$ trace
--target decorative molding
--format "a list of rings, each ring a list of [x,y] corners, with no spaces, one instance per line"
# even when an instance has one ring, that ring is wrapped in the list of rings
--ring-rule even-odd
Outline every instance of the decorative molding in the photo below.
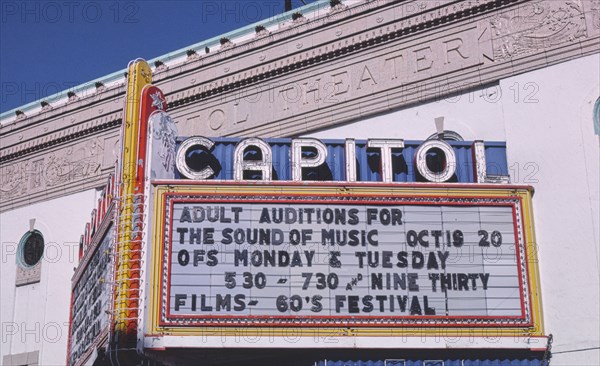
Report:
[[[40,202],[43,202],[75,194],[89,190],[96,189],[101,186],[110,175],[109,171],[102,171],[98,176],[91,176],[83,179],[54,187],[45,191],[32,192],[31,195],[22,195],[9,200],[0,200],[0,213],[6,212],[25,206]]]
[[[158,157],[162,168],[158,169],[151,169],[152,171],[147,173],[151,176],[153,171],[163,171],[167,174],[174,170],[176,151],[176,138],[177,132],[174,126],[174,123],[169,115],[163,112],[154,114],[150,119],[149,122],[151,134],[153,140],[151,146],[154,146],[155,151],[151,152]]]
[[[39,283],[41,278],[41,268],[43,260],[40,260],[37,264],[31,267],[23,267],[19,265],[16,266],[16,274],[15,285],[16,287],[37,283]]]
[[[282,136],[296,134],[297,130],[291,132],[298,119],[298,125],[309,130],[338,122],[335,117],[348,118],[347,114],[323,113],[328,110],[350,109],[356,117],[357,100],[379,98],[386,93],[401,92],[403,98],[413,94],[411,87],[433,82],[439,94],[441,86],[446,84],[448,75],[455,73],[477,73],[477,67],[484,65],[482,54],[490,53],[477,42],[482,30],[476,25],[463,24],[454,28],[447,34],[438,34],[418,39],[407,39],[392,48],[383,46],[366,53],[357,54],[352,60],[332,60],[319,67],[279,76],[277,82],[265,83],[259,87],[247,87],[220,97],[214,96],[206,99],[202,104],[173,109],[172,114],[175,120],[186,120],[189,112],[197,116],[195,120],[205,121],[203,130],[198,131],[196,125],[185,124],[179,126],[182,134],[203,134],[209,136],[230,136],[244,134],[259,136]],[[383,98],[388,102],[389,95]]]
[[[62,195],[72,192],[77,192],[100,185],[97,181],[104,178],[112,171],[116,156],[107,159],[106,155],[112,156],[114,152],[110,145],[113,140],[106,135],[93,134],[79,141],[61,145],[48,152],[35,154],[27,158],[9,162],[0,166],[0,177],[1,181],[0,190],[0,212],[41,200],[49,199],[57,194]]]
[[[36,115],[21,122],[8,124],[0,126],[0,138],[2,142],[2,148],[0,152],[0,158],[5,156],[47,141],[67,136],[98,125],[122,118],[122,105],[124,93],[117,90],[110,90],[117,93],[111,98],[104,98],[100,100],[90,97],[83,98],[69,106],[61,106],[41,115]]]
[[[105,118],[92,121],[74,127],[39,138],[30,141],[29,143],[15,146],[5,149],[0,152],[0,163],[12,160],[59,144],[63,144],[70,141],[100,132],[104,130],[119,127],[122,121],[120,118],[116,119]]]
[[[600,0],[592,0],[591,3],[590,9],[591,9],[590,13],[591,23],[592,27],[596,29],[596,30],[600,29]]]
[[[491,26],[494,30],[494,56],[496,60],[503,60],[527,54],[538,52],[548,48],[587,37],[585,18],[580,2],[575,0],[555,1],[547,1],[539,0],[513,10],[499,14],[490,21]]]
[[[301,52],[290,54],[283,58],[279,58],[271,53],[270,58],[262,52],[258,61],[277,59],[249,69],[229,72],[225,78],[210,79],[212,73],[204,69],[194,76],[194,87],[171,80],[170,87],[162,86],[166,90],[177,90],[168,94],[169,108],[176,108],[254,85],[262,85],[270,80],[305,69],[329,63],[337,58],[342,58],[375,47],[392,47],[391,43],[407,40],[429,29],[444,26],[447,30],[452,23],[479,15],[490,18],[490,12],[512,6],[506,13],[526,13],[531,4],[526,3],[521,7],[513,7],[517,0],[508,1],[472,2],[467,1],[449,6],[432,9],[422,8],[422,11],[391,23],[385,23],[377,28],[373,28],[358,34],[353,34],[341,39],[331,38],[329,42],[316,47],[300,47]],[[504,37],[517,37],[523,40],[523,45],[532,49],[527,52],[521,52],[507,60],[502,58],[501,46],[497,46],[495,52],[483,55],[493,62],[510,61],[516,57],[535,53],[534,45],[547,49],[566,44],[576,45],[579,40],[585,37],[585,25],[584,16],[575,0],[563,1],[576,17],[571,17],[552,1],[545,7],[554,9],[553,16],[545,16],[539,28],[557,29],[557,31],[545,38],[537,34],[530,35],[525,31],[519,36],[504,28]],[[484,31],[494,23],[498,27],[499,14],[494,14],[482,29]],[[483,33],[479,42],[482,46],[491,41],[492,35]],[[501,43],[497,35],[493,41],[496,45]],[[287,41],[296,44],[304,44],[300,39],[296,41]],[[336,33],[345,33],[340,27],[336,27]],[[256,61],[243,62],[238,64],[255,64]],[[276,42],[278,38],[274,33],[272,40]],[[597,52],[598,48],[596,43],[592,50]],[[314,33],[304,37],[317,37]],[[548,0],[537,1],[546,4]],[[177,77],[184,77],[184,71]],[[309,45],[317,41],[307,41]],[[537,65],[531,65],[533,70]]]
[[[447,1],[424,3],[410,2],[397,5],[393,12],[399,14],[398,18],[363,31],[364,27],[356,28],[347,20],[343,26],[330,27],[327,32],[323,30],[314,31],[316,24],[315,20],[306,20],[302,22],[306,32],[296,40],[284,39],[290,44],[309,44],[314,46],[298,48],[303,52],[290,53],[290,47],[280,47],[277,51],[270,49],[266,58],[274,61],[264,63],[248,69],[229,72],[227,76],[218,81],[209,78],[214,74],[205,70],[196,70],[196,87],[190,88],[188,83],[179,83],[172,79],[170,87],[163,86],[165,79],[157,79],[157,84],[165,90],[177,90],[168,94],[169,108],[179,107],[205,98],[226,93],[255,84],[262,84],[271,79],[303,69],[310,68],[361,52],[371,48],[382,46],[423,33],[433,28],[446,27],[465,18],[488,13],[521,0],[480,0],[465,2],[449,6]],[[373,21],[376,16],[389,14],[392,10],[386,9],[391,3],[375,1],[366,4],[367,8],[360,9],[362,12],[378,7],[379,12],[372,14],[366,14],[362,22],[377,25]],[[249,46],[257,41],[235,46],[241,58],[251,58],[257,49]],[[281,31],[270,35],[273,48],[278,47],[277,42],[284,40]],[[355,15],[352,7],[334,14]],[[249,61],[238,60],[237,65],[255,65],[256,61]],[[187,70],[183,70],[178,77],[183,78]],[[335,35],[340,32],[347,37],[341,38]],[[330,23],[335,24],[338,22],[330,19]],[[328,19],[329,13],[323,19]],[[203,60],[206,65],[209,60]],[[205,83],[199,83],[203,78]]]

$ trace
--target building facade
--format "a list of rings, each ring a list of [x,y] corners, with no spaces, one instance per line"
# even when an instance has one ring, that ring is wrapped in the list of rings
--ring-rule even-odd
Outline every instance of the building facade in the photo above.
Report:
[[[283,138],[406,140],[438,140],[499,142],[505,145],[504,163],[487,174],[502,178],[488,182],[494,187],[530,186],[534,236],[529,255],[532,268],[539,270],[539,304],[539,326],[515,335],[503,335],[500,327],[489,327],[489,335],[431,334],[403,334],[390,325],[390,336],[369,336],[348,326],[348,334],[320,332],[318,337],[292,333],[258,336],[244,328],[215,334],[205,345],[190,344],[182,333],[170,344],[150,341],[154,335],[145,328],[152,285],[159,286],[148,278],[152,268],[141,266],[146,270],[136,317],[141,325],[134,333],[145,340],[134,342],[135,353],[118,347],[111,324],[103,341],[97,333],[75,358],[70,358],[76,337],[71,337],[74,287],[83,272],[80,260],[94,261],[85,244],[111,252],[117,263],[110,277],[97,277],[116,298],[89,311],[106,315],[104,322],[116,321],[120,292],[114,292],[121,284],[117,255],[123,249],[109,244],[132,240],[119,236],[128,166],[136,161],[124,157],[143,140],[136,134],[126,142],[127,104],[133,69],[118,72],[89,85],[76,88],[50,104],[29,105],[1,116],[1,139],[2,309],[1,364],[40,365],[114,363],[152,362],[172,364],[203,362],[210,364],[242,362],[267,363],[330,364],[337,361],[390,364],[487,364],[499,362],[545,363],[593,365],[600,363],[599,264],[599,173],[600,3],[596,0],[487,1],[372,1],[318,2],[260,23],[161,57],[152,69],[142,69],[139,75],[164,93],[164,99],[149,99],[168,113],[177,132],[177,147],[191,135],[214,139],[232,137]],[[148,256],[155,252],[151,233],[145,236],[139,255]],[[147,213],[152,217],[156,208],[146,196]],[[173,185],[185,177],[178,165]],[[461,182],[449,180],[447,190]],[[329,178],[299,179],[336,181]],[[147,230],[156,227],[145,220]]]

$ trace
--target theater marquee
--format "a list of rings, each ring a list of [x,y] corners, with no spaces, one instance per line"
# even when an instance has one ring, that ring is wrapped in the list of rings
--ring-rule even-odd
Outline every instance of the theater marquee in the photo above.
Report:
[[[530,213],[530,192],[527,188],[435,185],[376,185],[292,184],[276,185],[265,183],[239,185],[196,183],[155,186],[155,253],[163,253],[154,257],[154,279],[164,285],[154,293],[154,331],[214,327],[248,326],[263,327],[352,327],[358,332],[385,327],[400,331],[411,327],[471,329],[540,329],[540,309]]]

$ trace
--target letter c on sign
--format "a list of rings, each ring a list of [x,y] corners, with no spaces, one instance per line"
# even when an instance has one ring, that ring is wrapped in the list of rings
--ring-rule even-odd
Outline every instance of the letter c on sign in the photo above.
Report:
[[[180,173],[186,177],[186,178],[198,180],[204,180],[212,176],[214,172],[212,168],[208,166],[199,171],[192,170],[186,163],[186,155],[189,149],[194,146],[201,146],[208,150],[212,149],[214,142],[207,138],[203,137],[191,137],[183,142],[179,147],[176,158],[176,166]]]

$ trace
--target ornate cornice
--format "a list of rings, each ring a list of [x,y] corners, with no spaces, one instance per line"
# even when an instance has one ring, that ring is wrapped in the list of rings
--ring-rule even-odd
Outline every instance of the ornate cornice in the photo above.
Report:
[[[277,77],[337,59],[350,56],[378,46],[389,44],[401,38],[406,38],[499,10],[529,0],[493,0],[453,1],[446,0],[428,3],[411,1],[400,4],[396,1],[368,1],[304,23],[299,27],[286,29],[271,35],[268,45],[272,47],[283,41],[295,44],[297,52],[288,52],[289,46],[277,53],[271,52],[270,62],[259,62],[267,59],[264,55],[255,56],[267,44],[261,39],[252,40],[229,51],[228,57],[241,56],[236,64],[256,66],[234,72],[225,66],[220,78],[217,71],[207,73],[205,69],[223,59],[223,54],[217,54],[197,60],[201,65],[202,73],[212,76],[200,81],[201,76],[181,84],[182,89],[166,93],[170,109],[180,107],[204,99],[231,92],[241,88],[265,82]],[[375,25],[374,27],[347,35],[339,29],[332,34],[334,39],[324,39],[322,44],[304,49],[304,43],[301,39],[292,41],[291,37],[302,38],[314,37],[324,27],[335,25],[340,28],[336,21],[342,19],[347,22],[360,15],[364,15],[366,19],[362,22]],[[180,78],[199,69],[183,65],[176,75]],[[159,74],[156,78],[157,84],[161,86],[175,77]],[[390,20],[385,11],[409,15]],[[401,10],[387,10],[397,4]],[[364,14],[375,9],[379,10],[374,14]]]
[[[114,126],[114,121],[122,118],[122,103],[124,92],[121,86],[110,90],[106,90],[86,96],[81,96],[76,100],[67,104],[27,118],[23,120],[0,126],[0,138],[2,143],[0,153],[0,164],[19,158],[51,146],[77,139]]]
[[[32,140],[27,143],[11,147],[1,151],[0,156],[0,163],[8,161],[49,148],[61,144],[87,136],[108,129],[114,128],[118,126],[122,123],[122,119],[112,115],[83,123],[62,131],[55,132],[40,138]]]

